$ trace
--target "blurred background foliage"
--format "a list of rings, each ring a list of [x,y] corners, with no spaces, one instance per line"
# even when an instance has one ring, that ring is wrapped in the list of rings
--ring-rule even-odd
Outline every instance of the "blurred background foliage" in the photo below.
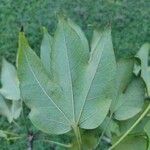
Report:
[[[33,49],[39,54],[39,52],[42,36],[42,26],[48,27],[49,32],[53,35],[56,27],[57,21],[57,14],[64,14],[69,17],[80,26],[81,26],[85,33],[89,41],[91,40],[92,32],[95,27],[102,28],[111,23],[112,31],[112,36],[114,47],[116,54],[117,58],[124,57],[132,57],[139,49],[144,42],[149,42],[150,32],[150,0],[0,0],[0,65],[2,57],[4,57],[11,62],[15,64],[18,41],[18,34],[22,25]],[[25,123],[26,122],[27,125],[31,131],[37,131],[31,124],[29,120],[24,121],[21,119],[16,122],[21,126],[20,130],[14,123],[10,126],[5,118],[1,117],[0,124],[0,129],[11,130],[21,133],[25,133],[26,130]],[[17,143],[12,141],[8,142],[0,138],[0,149],[5,150],[15,150],[26,149],[27,143],[28,142],[20,140]],[[50,144],[49,145],[39,142],[35,142],[34,149],[39,150],[51,149]],[[65,137],[61,138],[56,138],[54,139],[62,142],[66,141]],[[24,112],[26,112],[28,115],[28,109]],[[54,138],[49,136],[46,138]],[[46,135],[39,135],[42,136]]]
[[[150,0],[43,0],[7,0],[0,0],[0,57],[4,56],[4,57],[8,58],[11,62],[15,62],[17,47],[18,33],[22,25],[24,26],[25,32],[29,39],[32,48],[38,52],[41,43],[42,33],[41,27],[43,26],[47,27],[50,33],[53,34],[56,26],[57,20],[57,14],[62,13],[74,20],[78,25],[80,25],[85,32],[89,40],[90,40],[94,26],[102,28],[108,24],[111,24],[112,28],[112,36],[114,47],[117,57],[129,57],[135,54],[135,53],[144,42],[149,42],[148,39],[150,36]]]

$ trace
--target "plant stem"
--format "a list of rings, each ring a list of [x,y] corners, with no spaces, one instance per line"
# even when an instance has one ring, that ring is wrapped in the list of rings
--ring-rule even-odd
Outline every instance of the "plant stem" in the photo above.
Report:
[[[124,139],[135,127],[143,118],[148,112],[150,109],[150,103],[145,110],[141,115],[129,129],[124,133],[118,141],[111,146],[108,150],[112,150],[114,148],[121,142],[122,142],[123,138]]]
[[[27,143],[28,147],[28,150],[32,150],[33,148],[34,137],[33,133],[28,133],[28,145]]]
[[[6,134],[8,134],[14,136],[18,136],[18,134],[12,132],[6,131],[2,131]]]
[[[41,141],[53,144],[63,147],[67,148],[71,148],[73,146],[70,144],[65,144],[54,141],[48,140],[39,140]]]
[[[78,126],[77,125],[74,129],[73,127],[74,131],[77,141],[79,150],[81,150],[81,145],[82,143],[80,131]]]
[[[22,101],[22,118],[26,129],[27,135],[29,133],[29,129],[27,123],[25,116],[24,107],[25,106],[23,100]]]
[[[27,146],[28,148],[26,149],[31,150],[33,149],[34,136],[32,132],[31,133],[27,124],[27,122],[25,117],[24,106],[26,105],[23,105],[24,103],[22,99],[22,118],[24,122],[27,134],[28,138],[27,141],[28,139]]]
[[[24,137],[10,137],[12,138],[8,138],[8,140],[17,140],[22,138]]]

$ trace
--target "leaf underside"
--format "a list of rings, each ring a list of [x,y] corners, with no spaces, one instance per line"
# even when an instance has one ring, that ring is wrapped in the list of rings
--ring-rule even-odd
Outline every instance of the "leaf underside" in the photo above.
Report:
[[[16,119],[20,116],[22,105],[20,100],[18,101],[13,101],[7,100],[2,96],[0,94],[0,115],[2,115],[6,117],[10,124],[14,119]]]
[[[19,100],[20,98],[19,82],[18,78],[17,77],[17,73],[15,67],[3,58],[2,67],[1,74],[1,78],[2,88],[0,90],[0,94],[1,94],[6,98],[12,100]]]
[[[60,19],[58,23],[57,29],[53,38],[53,42],[49,43],[50,57],[51,64],[48,68],[44,65],[45,60],[41,60],[32,50],[29,46],[23,32],[21,32],[19,36],[18,64],[18,74],[20,82],[20,87],[23,99],[31,110],[29,117],[35,126],[45,132],[53,134],[61,134],[69,131],[77,127],[88,129],[92,129],[98,127],[107,115],[111,103],[114,84],[114,79],[116,66],[114,53],[113,50],[111,38],[111,32],[109,28],[102,32],[98,31],[94,31],[91,47],[91,52],[89,52],[89,48],[88,41],[79,27],[70,20]],[[48,48],[42,50],[42,53],[47,53]]]

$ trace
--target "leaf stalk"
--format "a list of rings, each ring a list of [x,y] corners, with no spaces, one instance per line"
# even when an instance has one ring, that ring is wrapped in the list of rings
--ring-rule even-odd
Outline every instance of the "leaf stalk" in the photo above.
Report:
[[[63,147],[67,148],[71,148],[73,146],[70,144],[65,144],[54,141],[48,140],[39,140],[47,143],[48,143],[57,145]]]
[[[73,128],[77,141],[78,145],[78,149],[81,150],[82,141],[79,127],[77,126]]]

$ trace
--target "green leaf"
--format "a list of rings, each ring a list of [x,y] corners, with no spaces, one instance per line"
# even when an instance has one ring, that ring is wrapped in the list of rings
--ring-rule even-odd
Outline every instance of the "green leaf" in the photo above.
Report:
[[[141,76],[145,82],[146,84],[148,95],[149,97],[150,95],[150,76],[149,78],[150,74],[149,59],[150,45],[150,44],[147,43],[145,44],[140,48],[139,52],[138,52],[136,57],[140,59],[141,63]]]
[[[98,40],[93,40],[92,45],[91,53],[89,53],[89,48],[87,40],[79,27],[70,20],[60,19],[58,23],[58,26],[54,36],[51,59],[52,71],[52,77],[50,77],[38,56],[30,48],[26,39],[25,38],[24,33],[20,33],[19,38],[18,65],[18,73],[22,95],[23,99],[31,110],[30,115],[30,119],[37,128],[45,132],[53,134],[61,134],[74,129],[77,134],[78,127],[86,129],[92,129],[98,127],[102,122],[108,113],[112,97],[114,84],[115,68],[116,70],[115,59],[111,38],[111,32],[108,28],[102,32],[96,30],[92,38]]]
[[[115,150],[146,150],[147,148],[147,142],[145,138],[141,136],[128,136],[124,139],[125,140],[121,142],[118,146],[113,149]]]
[[[119,107],[118,105],[114,114],[114,117],[118,120],[125,120],[130,118],[134,116],[142,110],[142,107],[144,103],[144,97],[145,93],[143,81],[139,79],[133,79],[133,81],[129,84],[127,89],[124,93],[119,96]]]
[[[0,89],[0,93],[6,98],[12,100],[19,100],[20,98],[19,82],[17,75],[17,73],[15,67],[4,59],[3,60],[2,65],[1,78],[2,88]]]
[[[149,146],[148,150],[150,150],[150,120],[145,126],[145,128],[144,129],[149,139]]]
[[[141,70],[141,65],[140,67],[141,62],[138,60],[140,59],[136,59],[134,65],[133,73],[137,76],[139,75]]]
[[[143,81],[139,78],[132,77],[133,65],[134,60],[120,60],[117,64],[117,68],[116,87],[116,96],[112,104],[111,110],[114,115],[115,119],[120,120],[125,120],[130,118],[134,116],[142,110],[142,107],[144,103],[144,93],[145,95],[144,85]]]
[[[43,39],[41,45],[41,49],[40,53],[41,61],[42,61],[44,66],[49,73],[51,74],[51,66],[52,68],[51,63],[51,55],[52,47],[53,37],[51,37],[48,33],[47,29],[44,27],[43,30],[44,34]]]
[[[22,108],[22,103],[19,99],[19,101],[12,101],[4,99],[5,98],[0,95],[0,114],[6,117],[7,117],[7,119],[9,122],[10,123],[15,119],[17,119],[20,115]]]
[[[18,81],[17,73],[15,67],[4,59],[3,59],[1,75],[2,88],[0,89],[0,93],[3,95],[0,95],[0,114],[5,116],[6,118],[7,116],[8,121],[11,122],[15,119],[17,119],[20,115],[22,106],[20,98],[19,79]]]
[[[13,118],[9,110],[9,105],[8,104],[2,96],[0,94],[0,114],[6,117],[7,117],[8,121],[11,122],[12,122]]]
[[[18,101],[13,101],[11,105],[11,109],[10,107],[11,110],[10,111],[13,117],[13,119],[15,119],[19,118],[20,115],[22,110],[22,101],[20,100]]]

